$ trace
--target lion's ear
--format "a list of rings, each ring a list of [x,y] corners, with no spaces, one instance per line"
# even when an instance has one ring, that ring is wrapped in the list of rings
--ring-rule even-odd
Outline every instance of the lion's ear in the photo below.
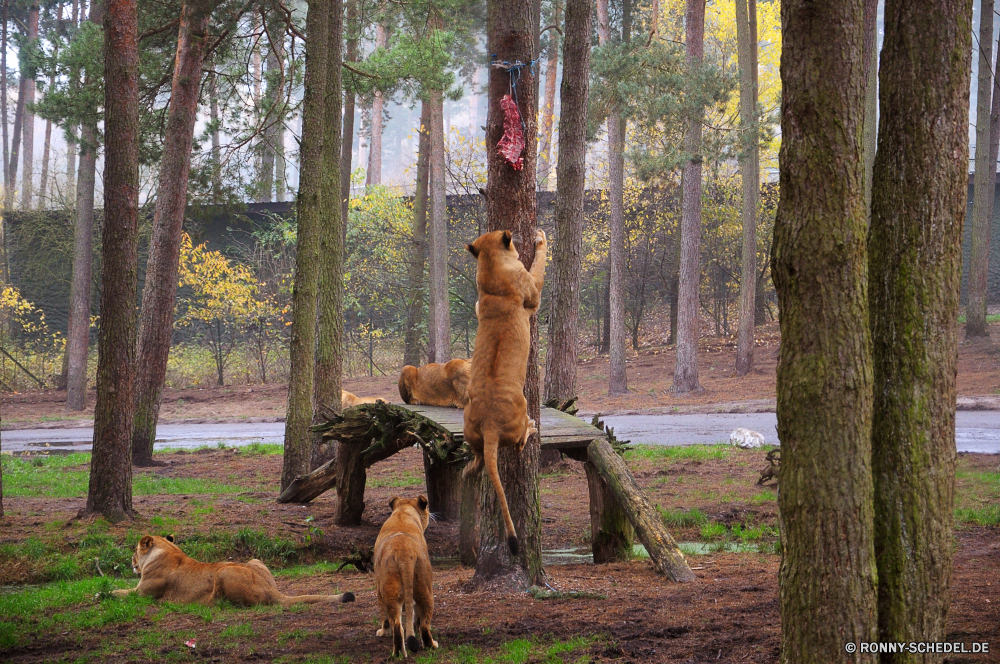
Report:
[[[426,496],[420,495],[418,498],[418,506],[422,511],[427,509],[428,504],[428,500]]]
[[[152,537],[148,535],[144,535],[140,540],[139,545],[142,548],[152,548],[154,541]]]
[[[169,534],[165,536],[165,539],[169,542],[173,543],[175,542],[175,538],[173,534]]]
[[[467,250],[472,254],[474,258],[478,258],[479,252],[479,250],[472,244],[470,243],[466,245]]]
[[[512,240],[512,236],[511,231],[505,230],[502,237],[502,241],[505,248],[509,250]]]
[[[394,497],[390,499],[389,503],[390,507],[390,509],[394,510],[395,509],[395,505],[399,498],[398,496],[394,496]]]

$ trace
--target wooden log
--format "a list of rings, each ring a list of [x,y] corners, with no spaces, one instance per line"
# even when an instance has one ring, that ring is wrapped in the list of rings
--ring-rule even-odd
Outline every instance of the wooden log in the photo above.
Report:
[[[486,475],[482,473],[475,476],[467,478],[463,476],[461,484],[461,508],[459,536],[459,555],[461,563],[467,567],[475,567],[478,555],[478,547],[479,537],[478,530],[480,479]]]
[[[589,459],[627,515],[639,540],[643,543],[656,569],[675,581],[682,582],[694,581],[696,577],[691,570],[677,544],[664,527],[655,508],[644,495],[624,461],[606,439],[596,439],[588,447]]]
[[[360,526],[365,505],[364,500],[364,494],[367,477],[366,471],[367,467],[364,456],[365,446],[356,444],[347,444],[342,442],[338,447],[338,452],[333,462],[336,468],[335,474],[338,499],[335,521],[338,526]]]
[[[280,495],[277,500],[280,504],[290,502],[305,503],[309,502],[336,485],[337,479],[335,457],[312,471],[309,475],[296,477]]]
[[[592,550],[595,563],[600,564],[627,560],[631,557],[634,537],[634,531],[627,514],[594,464],[588,460],[584,466],[588,482],[592,540]]]
[[[425,475],[426,491],[429,503],[429,511],[440,521],[450,521],[460,519],[461,514],[462,472],[464,468],[464,464],[450,460],[437,458],[424,449],[423,455]]]

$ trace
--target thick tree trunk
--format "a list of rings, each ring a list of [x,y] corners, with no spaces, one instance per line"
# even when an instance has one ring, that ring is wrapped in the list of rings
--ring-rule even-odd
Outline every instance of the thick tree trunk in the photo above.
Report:
[[[747,375],[753,369],[754,351],[754,329],[757,262],[757,236],[756,229],[759,192],[759,147],[757,120],[757,37],[756,0],[749,0],[749,10],[745,0],[735,0],[740,71],[740,114],[743,137],[741,158],[742,190],[741,213],[743,229],[742,269],[740,287],[740,306],[736,366],[736,375],[741,376]]]
[[[323,151],[329,39],[330,0],[310,0],[307,13],[307,29],[305,85],[301,142],[299,190],[297,206],[297,237],[296,262],[293,289],[293,317],[290,346],[290,368],[281,487],[282,491],[299,475],[305,475],[310,468],[313,437],[309,428],[312,423],[318,299],[320,264],[319,251],[323,236],[321,199],[323,179]]]
[[[22,139],[23,143],[22,168],[21,209],[30,211],[32,204],[34,191],[33,186],[34,170],[33,172],[34,122],[35,116],[27,106],[35,102],[36,84],[34,78],[29,78],[26,83],[25,90],[25,106],[23,112],[23,118]],[[36,3],[30,7],[28,14],[27,35],[27,43],[32,45],[38,40],[39,7]]]
[[[678,286],[678,323],[675,370],[672,391],[677,394],[703,391],[699,379],[697,356],[699,336],[699,295],[700,273],[699,261],[701,226],[701,189],[702,169],[701,142],[703,111],[691,109],[692,116],[687,121],[684,139],[684,151],[689,156],[683,167],[682,187],[681,247]],[[685,23],[686,29],[686,61],[689,69],[695,70],[701,67],[703,55],[705,0],[687,0]]]
[[[875,491],[875,552],[878,570],[878,641],[944,641],[946,634],[953,539],[956,385],[959,301],[962,255],[962,228],[967,206],[968,111],[971,41],[971,0],[888,1],[885,10],[885,37],[881,68],[881,123],[874,171],[869,270],[874,389],[872,428],[872,469]],[[940,662],[941,655],[882,655],[882,663]],[[992,2],[983,2],[983,15],[992,24]]]
[[[355,121],[356,95],[352,84],[344,80],[343,84],[345,88],[342,139],[341,176],[341,195],[342,217],[345,233],[349,218],[348,214],[351,189],[351,178]],[[346,39],[346,48],[344,56],[344,62],[357,62],[359,58],[358,33],[360,29],[358,0],[345,0],[345,6],[346,14],[344,24],[344,31]]]
[[[11,209],[10,200],[12,192],[9,186],[9,148],[8,125],[7,66],[8,25],[9,17],[9,0],[3,0],[2,17],[2,26],[0,26],[0,113],[2,124],[2,136],[3,180],[5,188],[4,199],[4,209]]]
[[[68,130],[64,131],[64,139],[67,145],[66,188],[66,201],[76,200],[76,180],[77,158],[78,149],[76,142],[76,136],[75,127]]]
[[[545,191],[550,189],[549,177],[551,168],[551,159],[554,118],[554,107],[559,58],[559,32],[552,28],[549,32],[545,78],[544,99],[542,111],[543,118],[538,161],[538,185],[540,190]],[[561,3],[557,0],[553,6],[553,23],[557,28],[561,19]]]
[[[579,319],[584,205],[587,107],[589,95],[589,79],[591,12],[589,0],[567,0],[565,22],[564,75],[560,91],[561,110],[557,172],[557,190],[555,210],[555,236],[553,244],[553,264],[555,275],[550,293],[550,311],[544,397],[546,401],[555,398],[563,401],[576,395],[576,379],[579,337]]]
[[[443,108],[443,91],[432,90],[429,94],[430,117],[429,186],[430,209],[428,267],[430,287],[429,308],[429,346],[433,353],[431,362],[446,363],[450,358],[451,323],[450,316],[448,250],[448,216],[446,195]]]
[[[463,477],[462,481],[461,508],[459,532],[459,556],[461,564],[467,567],[475,567],[478,555],[479,534],[478,530],[479,514],[479,498],[481,491],[480,482],[485,480],[485,474],[471,477]]]
[[[424,280],[427,246],[426,240],[428,191],[430,105],[422,100],[419,132],[416,180],[412,222],[412,251],[408,269],[408,284],[409,298],[407,314],[407,324],[404,342],[404,365],[421,366],[420,332],[420,324],[423,319],[424,297]]]
[[[116,138],[106,143],[104,177],[104,208],[101,299],[101,317],[98,346],[97,401],[95,406],[93,447],[87,503],[81,514],[99,513],[111,522],[132,516],[132,470],[130,448],[134,409],[133,394],[135,367],[135,317],[137,270],[139,169],[139,94],[138,13],[136,0],[106,0],[104,27],[105,133]]]
[[[538,483],[539,433],[531,436],[520,454],[513,448],[504,448],[498,455],[499,474],[506,492],[508,505],[521,544],[519,557],[511,560],[496,494],[493,490],[480,490],[479,549],[475,579],[479,583],[503,579],[503,584],[522,588],[543,581],[541,554],[541,526]],[[522,263],[527,267],[534,261],[534,239],[537,225],[536,173],[537,133],[536,95],[537,83],[530,68],[522,68],[517,86],[519,111],[524,123],[523,170],[514,170],[496,148],[504,132],[500,100],[510,89],[511,75],[500,69],[490,68],[488,89],[488,112],[486,136],[488,176],[486,198],[488,231],[507,229],[522,239],[518,249]],[[487,52],[496,55],[501,62],[531,62],[533,51],[533,18],[531,0],[489,0],[487,4]],[[531,345],[524,388],[529,417],[540,423],[537,315],[530,323]]]
[[[863,147],[865,171],[865,202],[870,216],[872,196],[872,175],[876,150],[878,90],[878,23],[877,18],[878,0],[864,0],[863,62],[865,69],[866,90]]]
[[[863,0],[815,3],[804,0],[785,0],[782,7],[783,32],[780,197],[774,231],[771,270],[779,300],[781,343],[777,375],[777,419],[782,451],[779,500],[782,559],[779,577],[783,664],[877,661],[877,656],[845,652],[845,643],[875,642],[877,634],[871,464],[871,361],[868,328],[866,240],[867,214],[864,201],[862,143],[865,92],[861,41]]]
[[[972,217],[970,270],[968,282],[968,299],[966,313],[966,338],[990,336],[986,320],[992,215],[991,203],[995,195],[996,169],[996,158],[989,162],[989,149],[992,123],[985,121],[991,110],[992,76],[993,21],[981,18],[993,16],[994,0],[981,0],[979,41],[977,50],[979,54],[974,189]]]
[[[135,384],[135,417],[132,436],[132,463],[138,466],[153,465],[153,448],[172,335],[182,228],[187,198],[188,180],[204,58],[209,39],[207,32],[212,10],[212,0],[189,0],[181,9],[177,47],[154,216],[143,292],[138,341],[138,366],[142,367]]]
[[[328,0],[330,4],[325,100],[325,124],[322,157],[322,191],[320,199],[319,280],[317,341],[313,403],[316,411],[321,409],[337,413],[341,411],[341,392],[344,340],[343,234],[339,194],[340,190],[340,173],[341,145],[343,4],[343,0]]]
[[[382,144],[384,101],[382,93],[376,90],[373,101],[371,116],[371,130],[366,178],[366,186],[381,185],[382,157]],[[385,48],[387,40],[387,32],[384,25],[378,24],[376,28],[376,48]]]
[[[433,458],[424,450],[424,460],[425,482],[430,511],[438,521],[453,521],[461,519],[463,476],[464,464]]]

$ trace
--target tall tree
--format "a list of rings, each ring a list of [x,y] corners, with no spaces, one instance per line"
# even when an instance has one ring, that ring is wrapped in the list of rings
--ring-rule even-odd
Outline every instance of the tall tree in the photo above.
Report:
[[[133,392],[135,368],[135,315],[137,271],[139,167],[138,13],[136,0],[106,0],[104,28],[105,133],[114,139],[106,142],[104,176],[104,209],[101,298],[101,317],[98,346],[97,395],[94,418],[94,434],[88,495],[83,514],[97,513],[114,522],[132,515],[132,470],[130,448],[134,411]]]
[[[208,80],[208,90],[210,113],[211,135],[211,146],[210,159],[211,165],[212,201],[217,204],[221,202],[222,198],[221,139],[220,133],[221,123],[218,101],[218,74],[214,69],[213,62]]]
[[[682,212],[680,228],[680,261],[678,285],[678,302],[675,370],[672,390],[679,394],[701,391],[697,359],[699,332],[699,288],[700,278],[699,259],[701,228],[701,192],[702,166],[701,145],[703,109],[690,109],[684,134],[683,149],[686,156],[682,176]],[[705,0],[687,0],[685,20],[686,63],[693,75],[701,66],[703,57]]]
[[[0,26],[0,112],[2,124],[2,142],[3,174],[5,189],[4,201],[5,207],[9,208],[10,198],[12,192],[9,186],[9,153],[8,120],[7,75],[7,55],[9,12],[9,0],[3,0],[2,13],[2,26]]]
[[[885,35],[881,61],[880,124],[874,172],[869,257],[870,308],[874,374],[874,399],[872,429],[872,469],[875,491],[875,550],[878,572],[878,641],[942,641],[946,635],[953,540],[956,386],[959,302],[962,255],[962,228],[967,206],[968,122],[972,0],[887,0],[885,7]],[[883,663],[941,661],[938,655],[899,654],[881,657]],[[983,23],[992,23],[992,3],[983,2]],[[978,116],[984,125],[989,106]]]
[[[74,229],[74,247],[69,318],[68,323],[66,355],[67,371],[67,392],[66,409],[72,411],[84,410],[86,402],[87,369],[90,333],[90,316],[92,293],[93,234],[94,219],[97,151],[100,144],[96,113],[82,122],[79,146],[79,175],[77,184]],[[98,25],[103,24],[104,5],[101,0],[94,0],[90,5],[89,21]],[[84,74],[83,84],[85,88],[97,83],[103,73],[88,70]]]
[[[428,252],[429,296],[429,349],[432,362],[446,363],[450,358],[450,345],[451,337],[448,254],[448,217],[446,195],[443,104],[443,91],[432,89],[429,93],[430,118],[429,157],[429,193],[430,211]]]
[[[351,172],[353,156],[353,142],[355,123],[356,93],[353,80],[345,80],[343,85],[344,89],[341,172],[341,217],[344,222],[345,231],[347,225],[351,184]],[[361,0],[345,0],[345,9],[344,29],[346,44],[343,61],[353,63],[359,60],[359,42],[360,20],[358,4]]]
[[[29,64],[28,68],[29,74],[25,87],[25,106],[23,112],[22,141],[23,141],[22,168],[21,208],[25,210],[31,209],[33,197],[33,173],[34,122],[35,116],[31,108],[35,101],[36,83],[34,79],[35,71],[33,64]],[[30,53],[37,47],[39,20],[39,5],[33,2],[29,9],[28,16],[26,40],[25,46],[31,59]]]
[[[281,481],[282,492],[297,476],[308,473],[311,460],[312,435],[309,430],[313,413],[314,365],[316,356],[317,300],[320,267],[319,250],[322,239],[322,218],[323,150],[329,40],[330,0],[309,0],[306,20],[307,36],[299,186],[297,209],[297,235],[290,350],[290,372]]]
[[[553,266],[555,273],[551,288],[547,362],[545,374],[545,400],[556,398],[562,400],[576,396],[576,377],[578,353],[580,290],[582,263],[582,238],[583,234],[587,111],[589,92],[591,13],[589,0],[567,0],[565,12],[564,74],[560,90],[561,109],[557,171],[557,190],[555,210],[555,236],[553,244]]]
[[[878,0],[864,0],[863,60],[865,69],[866,91],[864,131],[865,201],[870,214],[872,198],[872,175],[876,150],[878,90],[878,19]]]
[[[774,231],[771,270],[779,300],[781,343],[777,372],[777,419],[782,451],[779,500],[782,556],[779,578],[783,664],[875,661],[871,656],[845,652],[845,643],[873,642],[877,635],[871,465],[872,372],[868,317],[866,244],[867,214],[864,201],[862,147],[865,90],[862,63],[863,0],[840,0],[818,3],[807,0],[784,0],[782,7],[780,197]]]
[[[17,101],[15,107],[15,113],[13,125],[7,177],[7,185],[6,189],[9,193],[11,203],[13,204],[20,152],[20,146],[25,110],[25,102],[27,95],[28,78],[26,74],[27,66],[23,61],[27,53],[22,53],[19,79]]]
[[[424,280],[427,246],[426,240],[429,167],[429,143],[430,105],[422,100],[419,131],[417,168],[412,223],[412,239],[411,256],[408,269],[408,283],[409,299],[407,311],[407,324],[404,342],[404,364],[416,366],[422,364],[420,356],[420,324],[423,319],[424,295]]]
[[[172,335],[182,228],[187,199],[188,181],[204,59],[210,42],[208,31],[214,0],[188,0],[181,9],[176,53],[162,157],[160,163],[158,188],[143,293],[138,342],[138,365],[143,368],[137,375],[135,390],[135,418],[132,436],[132,462],[139,466],[153,465],[153,448]]]
[[[498,455],[499,474],[505,488],[508,505],[521,544],[518,559],[512,559],[507,546],[500,505],[483,472],[480,484],[479,552],[475,578],[479,582],[502,578],[512,585],[524,588],[543,579],[541,560],[541,525],[538,481],[539,433],[531,436],[520,453],[514,448],[504,448]],[[507,229],[522,239],[518,250],[525,267],[530,266],[534,258],[534,239],[537,225],[536,175],[537,125],[535,76],[529,67],[522,67],[517,84],[518,109],[524,124],[523,169],[515,170],[496,149],[504,133],[504,115],[499,102],[511,90],[512,76],[498,68],[490,68],[488,88],[488,111],[486,135],[488,176],[485,196],[488,231]],[[531,0],[487,0],[487,50],[501,62],[531,62],[533,52],[533,17]],[[537,316],[531,319],[531,344],[525,384],[528,415],[540,423]]]
[[[366,178],[366,186],[381,185],[382,157],[382,145],[384,98],[381,91],[375,90],[371,114],[371,130]],[[387,41],[387,31],[384,23],[380,22],[376,25],[376,48],[385,48]]]
[[[740,81],[741,165],[742,190],[741,213],[743,229],[743,245],[740,290],[740,306],[736,366],[737,376],[747,375],[753,369],[757,260],[757,236],[756,229],[759,194],[759,147],[757,113],[757,33],[756,0],[749,0],[749,9],[746,0],[735,0]]]
[[[966,338],[990,336],[986,319],[991,225],[992,227],[991,202],[995,195],[996,175],[996,157],[991,164],[989,157],[991,123],[985,120],[991,113],[993,65],[992,51],[993,43],[993,20],[994,0],[980,0],[980,15],[977,108],[975,169],[972,220],[970,267],[966,316]]]
[[[559,58],[559,34],[562,9],[560,0],[556,0],[553,4],[553,24],[549,26],[543,107],[542,133],[539,152],[538,181],[540,190],[549,190],[548,180],[551,168],[551,157],[554,120],[554,107]]]

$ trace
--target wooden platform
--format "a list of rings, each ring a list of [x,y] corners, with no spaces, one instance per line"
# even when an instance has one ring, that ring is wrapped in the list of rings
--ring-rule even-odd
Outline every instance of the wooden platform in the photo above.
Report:
[[[586,448],[592,440],[604,438],[604,433],[596,427],[577,417],[553,408],[541,407],[541,449],[557,449],[562,450]],[[464,410],[454,408],[418,405],[399,405],[401,407],[418,414],[432,421],[448,431],[456,443],[464,442],[463,428],[464,422]]]

